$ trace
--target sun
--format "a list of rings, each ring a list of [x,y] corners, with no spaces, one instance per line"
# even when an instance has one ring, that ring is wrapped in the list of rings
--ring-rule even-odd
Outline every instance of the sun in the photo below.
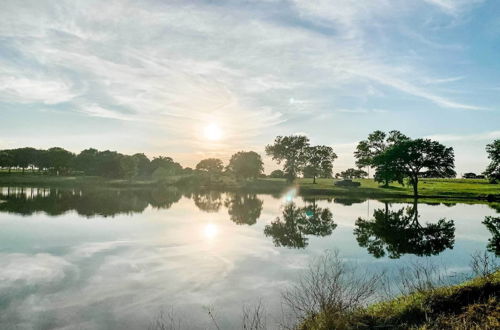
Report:
[[[205,137],[207,140],[216,141],[221,139],[223,135],[222,129],[216,124],[215,123],[211,123],[205,127],[203,132]]]

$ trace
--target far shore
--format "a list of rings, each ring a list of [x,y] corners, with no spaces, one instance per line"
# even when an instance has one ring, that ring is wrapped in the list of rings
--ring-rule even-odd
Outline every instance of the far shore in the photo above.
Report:
[[[159,181],[134,179],[130,180],[116,179],[108,179],[100,177],[84,176],[54,176],[30,174],[4,174],[0,175],[0,186],[68,187],[96,187],[123,188],[130,189],[173,186],[184,188],[188,185],[198,189],[207,189],[231,191],[239,191],[255,193],[268,193],[277,194],[284,193],[288,190],[295,188],[299,194],[306,196],[326,196],[370,198],[413,199],[413,192],[410,186],[404,186],[394,183],[385,188],[372,179],[356,179],[352,181],[360,182],[360,187],[343,187],[335,186],[336,179],[318,179],[316,184],[312,184],[312,179],[306,178],[297,179],[293,184],[287,183],[285,179],[265,178],[243,181],[239,181],[225,177],[221,177],[212,181],[210,185],[198,182],[197,178],[189,175],[172,177],[167,180]],[[419,187],[419,199],[455,200],[476,200],[496,202],[500,201],[500,184],[491,184],[487,180],[477,179],[430,179],[421,179]]]

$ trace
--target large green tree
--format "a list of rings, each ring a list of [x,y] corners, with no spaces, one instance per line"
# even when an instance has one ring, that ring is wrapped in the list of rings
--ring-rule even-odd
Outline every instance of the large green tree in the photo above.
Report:
[[[11,150],[3,150],[1,151],[0,152],[0,168],[8,168],[10,174],[11,169],[14,165],[14,159],[10,151]]]
[[[313,180],[314,185],[317,177],[323,177],[325,178],[332,177],[333,163],[337,156],[331,147],[322,145],[312,146],[306,148],[307,164],[306,166],[308,174],[312,176]]]
[[[500,139],[498,139],[486,146],[486,150],[488,154],[488,158],[492,160],[483,174],[488,178],[490,182],[495,183],[500,182]]]
[[[62,174],[68,173],[73,163],[75,155],[71,152],[59,147],[54,147],[49,149],[48,149],[44,155],[44,162],[46,167],[54,170],[57,175]]]
[[[249,178],[256,178],[263,173],[263,162],[261,157],[257,152],[252,151],[247,152],[241,151],[232,155],[232,156],[227,167],[228,170],[232,173],[238,178],[248,179]]]
[[[222,172],[224,168],[223,164],[221,160],[216,158],[209,158],[207,159],[201,160],[196,166],[196,170],[206,173],[207,173],[208,177],[208,182],[210,185],[214,177],[220,175]]]
[[[454,170],[454,155],[453,148],[444,146],[438,142],[427,139],[417,139],[413,140],[407,140],[397,143],[390,147],[382,153],[373,158],[372,163],[376,166],[387,166],[393,170],[398,175],[409,179],[410,184],[413,186],[414,196],[418,198],[418,185],[420,177],[454,177],[456,174]]]
[[[273,144],[265,147],[266,154],[276,161],[280,164],[283,163],[283,170],[289,182],[292,182],[302,171],[307,162],[307,153],[309,145],[309,140],[306,136],[300,135],[292,135],[288,136],[277,136]]]
[[[388,186],[389,183],[395,181],[402,183],[402,178],[397,171],[390,167],[390,164],[382,164],[374,165],[374,158],[384,153],[387,149],[400,142],[410,140],[407,136],[396,130],[391,131],[387,133],[378,130],[369,134],[366,140],[363,140],[359,142],[354,153],[356,160],[356,166],[360,168],[365,167],[375,167],[375,172],[374,179],[378,182],[384,183],[384,186]]]

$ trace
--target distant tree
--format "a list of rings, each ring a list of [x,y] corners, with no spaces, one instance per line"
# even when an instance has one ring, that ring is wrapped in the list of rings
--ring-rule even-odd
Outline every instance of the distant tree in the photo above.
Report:
[[[292,135],[290,136],[277,136],[273,145],[267,145],[265,149],[267,155],[271,156],[273,160],[276,160],[280,165],[283,161],[283,170],[288,181],[292,182],[302,171],[307,162],[307,152],[309,145],[309,140],[306,136],[300,135]]]
[[[178,163],[174,161],[171,157],[166,157],[160,156],[153,158],[153,159],[150,164],[150,169],[151,173],[156,172],[154,171],[161,167],[165,169],[169,176],[171,176],[179,174],[182,172],[182,166]]]
[[[14,165],[14,159],[10,151],[11,150],[3,150],[1,151],[0,152],[0,168],[8,168],[9,174],[11,171],[11,169]]]
[[[122,161],[123,155],[115,151],[105,150],[106,151],[99,152],[97,156],[97,174],[104,177],[111,178],[123,178],[126,176],[123,169],[122,165]]]
[[[137,176],[140,177],[147,177],[151,174],[150,169],[150,161],[148,157],[143,153],[137,153],[132,156],[134,158],[137,168]]]
[[[377,182],[384,183],[384,186],[388,186],[390,182],[397,181],[402,183],[402,178],[399,174],[399,172],[392,168],[390,168],[390,164],[378,164],[376,167],[374,163],[374,158],[380,155],[390,147],[400,142],[409,140],[409,138],[400,132],[396,130],[391,131],[387,134],[384,132],[377,130],[370,134],[369,134],[367,139],[359,142],[354,153],[356,160],[356,166],[360,168],[365,167],[374,167],[376,171],[374,178]]]
[[[275,170],[271,172],[269,176],[271,178],[284,178],[285,176],[284,172],[281,170]]]
[[[486,146],[486,150],[488,154],[488,157],[491,161],[484,173],[484,175],[488,178],[491,183],[496,183],[500,181],[500,139],[498,139]]]
[[[98,157],[99,151],[93,148],[89,148],[82,151],[75,157],[74,162],[74,167],[78,170],[83,172],[87,175],[98,175],[97,171],[98,161]]]
[[[47,168],[52,168],[57,175],[64,174],[68,173],[74,161],[75,155],[71,152],[59,147],[54,147],[49,149],[45,152],[43,157],[44,158],[44,166]]]
[[[358,169],[350,168],[346,170],[339,173],[338,176],[344,179],[359,179],[364,178],[368,176],[368,173],[360,169]]]
[[[332,148],[328,146],[318,145],[320,146],[315,146],[307,147],[306,150],[307,164],[306,166],[308,174],[313,178],[313,184],[315,184],[317,177],[332,177],[333,162],[337,157]]]
[[[201,171],[205,171],[211,173],[221,173],[224,167],[222,161],[219,159],[213,158],[209,158],[201,161],[196,165],[196,169]]]
[[[14,166],[21,168],[23,173],[24,173],[27,168],[35,166],[38,150],[34,148],[28,147],[23,148],[13,149],[10,152],[13,158]]]
[[[138,167],[137,160],[135,157],[126,155],[122,155],[121,159],[120,160],[120,168],[123,178],[125,178],[129,180],[136,176],[137,175]]]
[[[248,179],[249,178],[257,178],[263,171],[263,162],[261,157],[258,153],[251,151],[247,152],[241,151],[232,155],[232,156],[227,167],[228,171],[234,174],[238,178]]]
[[[196,165],[196,170],[203,171],[201,172],[206,172],[208,175],[209,181],[209,185],[212,181],[213,177],[221,174],[224,168],[222,161],[219,159],[213,158],[209,158],[201,161]]]
[[[473,179],[477,178],[477,175],[474,173],[470,172],[468,173],[464,173],[462,177],[468,179]]]
[[[427,139],[416,139],[414,140],[406,140],[395,144],[382,153],[374,157],[372,162],[376,166],[386,165],[393,169],[398,175],[408,178],[411,185],[413,186],[414,196],[418,197],[418,186],[419,178],[423,176],[430,177],[454,177],[456,174],[454,170],[454,155],[453,148],[444,146],[438,142]]]

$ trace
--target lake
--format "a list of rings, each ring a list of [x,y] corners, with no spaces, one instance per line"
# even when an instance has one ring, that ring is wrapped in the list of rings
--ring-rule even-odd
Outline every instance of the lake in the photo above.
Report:
[[[214,328],[206,309],[211,310],[222,330],[240,328],[243,307],[262,303],[268,315],[267,322],[270,328],[281,321],[280,293],[298,278],[313,257],[323,254],[325,250],[337,249],[344,260],[358,264],[360,271],[370,273],[384,270],[390,273],[413,262],[432,262],[442,266],[450,275],[469,273],[470,254],[495,248],[494,240],[499,240],[484,222],[486,216],[498,216],[499,204],[429,204],[328,197],[319,198],[301,197],[293,190],[278,195],[208,192],[184,192],[174,188],[159,190],[97,190],[0,187],[0,329],[145,329],[162,313],[181,323],[181,329]]]

